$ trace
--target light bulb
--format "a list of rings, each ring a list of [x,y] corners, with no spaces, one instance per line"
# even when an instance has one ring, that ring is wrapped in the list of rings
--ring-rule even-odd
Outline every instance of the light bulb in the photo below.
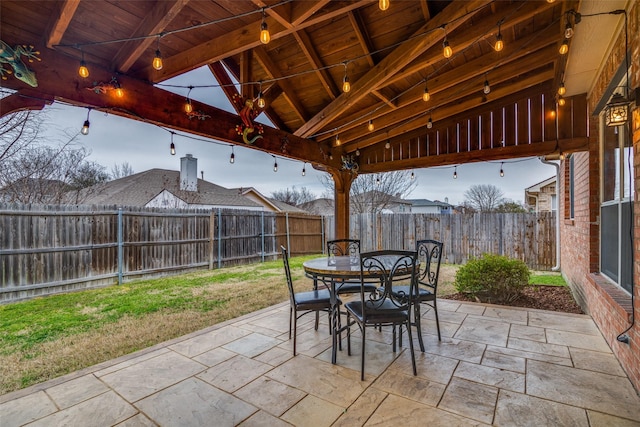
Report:
[[[264,109],[266,105],[266,102],[263,96],[263,92],[259,92],[258,96],[258,100],[257,104],[259,108]]]
[[[184,107],[184,109],[186,113],[190,113],[193,111],[193,107],[189,98],[187,98]]]
[[[156,50],[155,56],[153,60],[152,65],[155,70],[160,70],[163,68],[163,64],[160,52],[159,50]]]
[[[345,75],[343,78],[343,86],[342,88],[344,93],[346,93],[350,91],[350,84],[349,79],[345,71]]]
[[[426,102],[430,100],[430,94],[428,89],[429,88],[425,86],[425,87],[422,98],[424,102],[425,101]]]
[[[431,117],[429,117],[427,124],[427,128],[430,129],[433,127],[433,122]]]
[[[171,155],[175,155],[176,154],[175,145],[173,142],[171,142],[170,147],[170,151]]]
[[[84,135],[88,135],[89,133],[90,124],[89,120],[85,120],[81,130],[81,133]]]
[[[360,156],[360,150],[357,148],[355,152],[356,156]]]
[[[489,94],[491,90],[488,80],[485,80],[483,89],[483,93],[485,94]]]
[[[367,127],[368,131],[372,132],[375,128],[374,124],[372,120],[369,120]]]
[[[277,172],[278,168],[278,166],[277,161],[274,161],[274,165],[273,170],[275,172]]]
[[[574,34],[574,30],[573,27],[570,22],[567,22],[564,34],[565,38],[568,39],[572,38]]]
[[[458,166],[454,167],[454,171],[453,176],[454,179],[457,179],[457,167]]]
[[[559,50],[559,52],[562,56],[563,55],[568,53],[568,42],[565,38]]]
[[[341,142],[339,135],[336,135],[335,141],[335,145],[338,146],[342,143]]]
[[[502,168],[503,163],[501,163],[500,173],[500,177],[504,177],[504,173],[503,166]]]
[[[496,41],[494,46],[494,50],[498,52],[502,51],[504,47],[504,44],[502,36],[500,32],[499,31],[496,37]]]
[[[385,145],[385,149],[390,149],[390,143],[388,140]]]
[[[233,151],[232,152],[230,156],[229,162],[232,164],[235,162],[235,155]]]
[[[410,179],[413,180],[415,179],[415,175],[413,171],[412,171]]]
[[[390,4],[390,0],[379,0],[379,9],[383,11],[385,11],[389,8]]]
[[[86,78],[89,76],[89,71],[84,60],[83,59],[80,63],[80,66],[78,72],[81,77]]]
[[[124,92],[122,88],[118,86],[117,88],[116,86],[115,93],[116,97],[121,98],[124,96]]]
[[[559,87],[558,90],[558,94],[562,96],[563,95],[566,93],[566,88],[564,84],[564,82],[561,82]]]
[[[449,44],[448,40],[445,38],[443,42],[443,54],[445,58],[449,58],[451,57],[453,53],[452,49]]]
[[[305,165],[303,165],[302,174],[302,176],[305,176],[306,174],[306,170]]]
[[[563,161],[563,159],[564,161],[566,157],[565,155],[561,150],[559,153],[559,160]]]
[[[558,105],[560,106],[564,106],[566,102],[565,99],[561,96],[559,96],[558,101]]]
[[[264,9],[263,10],[263,14],[261,26],[260,36],[260,40],[263,44],[267,44],[269,43],[271,38],[270,35],[268,28],[268,24],[266,22],[266,17]]]

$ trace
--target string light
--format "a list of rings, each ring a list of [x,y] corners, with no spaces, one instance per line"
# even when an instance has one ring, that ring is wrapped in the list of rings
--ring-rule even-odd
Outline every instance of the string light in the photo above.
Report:
[[[268,29],[268,25],[266,21],[266,15],[264,7],[262,10],[262,18],[260,36],[260,41],[264,44],[268,44],[270,41],[271,37]]]
[[[84,58],[84,52],[82,52],[82,57],[78,71],[79,75],[83,78],[87,78],[89,75],[89,71],[86,65]]]
[[[160,37],[162,36],[158,36],[157,44],[157,48],[155,52],[155,55],[153,60],[152,65],[154,69],[160,71],[163,67],[163,63],[161,54],[160,49]]]
[[[278,171],[278,167],[277,160],[275,156],[273,156],[274,158],[274,162],[273,171],[276,172]]]
[[[572,25],[569,20],[569,18],[567,18],[567,21],[564,34],[565,38],[568,39],[572,38],[574,34],[574,30]]]
[[[379,9],[383,11],[385,11],[389,8],[390,4],[390,0],[379,0]]]
[[[561,96],[559,96],[558,99],[558,105],[560,106],[564,106],[566,102],[564,98]]]
[[[372,132],[375,128],[373,121],[374,120],[369,120],[367,127],[368,131]]]
[[[376,184],[379,185],[381,184],[381,181],[379,175],[376,177]]]
[[[84,135],[88,135],[90,126],[89,117],[91,109],[92,108],[88,108],[87,117],[81,129],[81,134]]]
[[[500,172],[500,177],[504,177],[504,173],[503,166],[504,162],[501,163]]]
[[[175,132],[171,132],[171,136],[170,151],[171,155],[175,155],[176,153],[175,145],[173,139],[173,135],[174,137]]]
[[[422,98],[424,102],[428,102],[430,99],[430,95],[426,79],[425,82],[425,86]]]
[[[336,135],[335,141],[335,145],[338,146],[342,143],[341,142],[339,135]]]
[[[358,147],[355,152],[355,155],[359,157],[360,155],[360,151]]]
[[[193,107],[191,103],[191,101],[189,97],[190,93],[193,88],[193,86],[189,86],[189,90],[187,95],[184,107],[184,109],[186,113],[190,113],[193,111]]]
[[[562,96],[563,95],[566,93],[566,88],[564,82],[561,82],[558,89],[558,94]]]
[[[564,161],[566,157],[565,155],[561,150],[559,153],[559,160],[563,161],[563,159]]]
[[[490,85],[487,78],[485,77],[484,85],[483,88],[483,92],[485,95],[489,94],[491,90]]]
[[[385,149],[390,149],[391,146],[389,141],[387,139],[387,141],[385,145]]]
[[[430,115],[428,120],[427,123],[427,128],[430,129],[433,127],[433,123],[431,115]]]
[[[453,179],[457,179],[458,175],[457,174],[457,165],[455,166],[454,167]]]
[[[266,101],[265,101],[262,89],[262,82],[260,82],[258,97],[258,101],[257,103],[259,108],[264,109],[266,105]]]
[[[124,91],[121,86],[120,84],[115,77],[114,77],[112,82],[115,92],[116,97],[121,98],[124,96]]]
[[[559,50],[560,55],[564,55],[568,53],[568,40],[565,38],[563,41]]]
[[[234,148],[235,147],[231,146],[232,152],[230,156],[229,162],[232,164],[235,163],[235,159]]]
[[[413,170],[411,173],[411,175],[410,179],[413,180],[415,179],[415,175]]]
[[[344,66],[345,68],[343,80],[343,84],[342,88],[344,93],[348,93],[349,92],[351,88],[348,75],[347,74],[347,64],[345,61]]]
[[[498,33],[496,36],[496,41],[494,45],[494,50],[497,52],[499,52],[503,50],[504,46],[503,38],[501,34],[501,29],[499,24],[498,26]]]
[[[443,54],[445,58],[449,58],[451,57],[453,53],[452,48],[451,48],[447,39],[446,27],[442,25],[442,27],[445,32],[445,34],[443,42]]]
[[[302,176],[305,176],[306,174],[306,163],[303,164],[302,172]]]

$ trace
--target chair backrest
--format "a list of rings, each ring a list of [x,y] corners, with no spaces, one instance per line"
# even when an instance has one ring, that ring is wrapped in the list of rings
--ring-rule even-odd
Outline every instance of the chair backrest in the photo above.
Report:
[[[289,292],[290,300],[291,304],[295,305],[295,296],[291,274],[290,270],[289,261],[288,251],[285,247],[281,245],[282,256],[287,284]]]
[[[360,240],[354,239],[337,239],[333,240],[327,241],[327,252],[329,265],[335,264],[335,258],[338,256],[349,256],[350,258],[351,264],[357,265],[359,260],[360,250]]]
[[[371,282],[373,278],[379,279],[380,288],[375,292],[365,295],[364,286],[361,286],[361,299],[366,308],[365,312],[369,314],[391,310],[409,310],[412,302],[413,296],[417,294],[417,252],[401,250],[384,250],[360,253],[361,283]],[[402,290],[397,289],[402,285]]]
[[[418,275],[419,285],[431,288],[433,293],[435,294],[437,287],[443,248],[443,243],[436,240],[427,239],[425,240],[420,240],[416,242],[416,247],[419,264],[419,268]]]

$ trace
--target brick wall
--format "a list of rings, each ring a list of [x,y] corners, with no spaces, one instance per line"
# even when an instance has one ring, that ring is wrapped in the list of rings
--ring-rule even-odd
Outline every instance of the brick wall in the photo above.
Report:
[[[590,124],[591,141],[588,152],[574,153],[574,219],[569,219],[568,195],[569,181],[568,161],[564,161],[559,188],[563,193],[559,198],[561,204],[559,211],[564,213],[565,219],[561,224],[561,237],[562,271],[573,291],[576,298],[586,312],[590,314],[596,323],[637,390],[640,391],[640,180],[640,109],[636,107],[633,112],[631,126],[634,155],[634,177],[635,181],[633,274],[634,278],[634,307],[631,306],[631,296],[599,274],[599,228],[598,224],[600,199],[599,184],[598,117],[593,117]],[[594,111],[595,105],[600,101],[614,74],[624,61],[624,34],[621,34],[611,51],[607,54],[602,71],[588,97],[590,111]],[[628,30],[631,58],[640,58],[640,3],[635,1],[628,15]],[[631,59],[630,87],[637,88],[640,81],[640,63]],[[616,337],[631,325],[631,312],[635,311],[635,326],[627,332],[629,344],[620,343]]]

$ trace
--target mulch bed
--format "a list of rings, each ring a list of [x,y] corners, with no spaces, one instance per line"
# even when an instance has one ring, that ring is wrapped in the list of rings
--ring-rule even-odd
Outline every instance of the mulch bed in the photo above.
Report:
[[[568,287],[552,286],[528,286],[524,288],[521,297],[517,300],[508,304],[509,306],[547,310],[570,313],[584,314],[580,307],[575,301]],[[440,298],[464,301],[470,301],[475,302],[475,299],[466,294],[457,293],[440,297]]]

